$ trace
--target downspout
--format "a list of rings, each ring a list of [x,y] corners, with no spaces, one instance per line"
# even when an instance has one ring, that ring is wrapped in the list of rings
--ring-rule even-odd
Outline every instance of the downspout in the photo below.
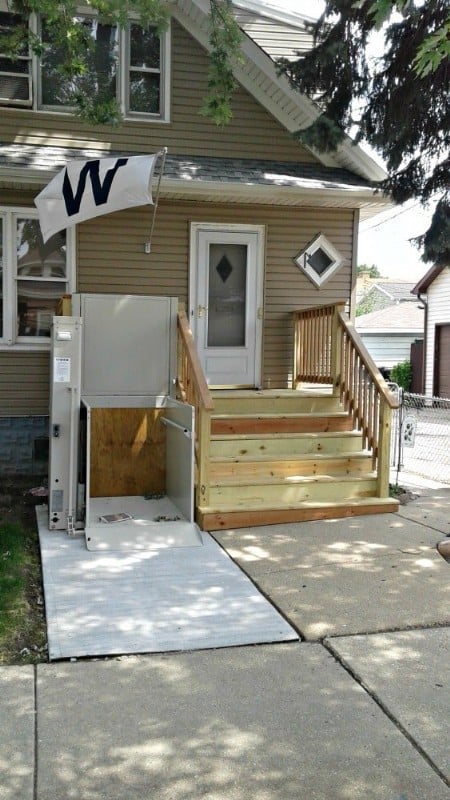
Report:
[[[353,238],[351,272],[351,277],[349,318],[354,324],[356,313],[356,295],[357,273],[359,235],[360,209],[355,209],[353,216]]]

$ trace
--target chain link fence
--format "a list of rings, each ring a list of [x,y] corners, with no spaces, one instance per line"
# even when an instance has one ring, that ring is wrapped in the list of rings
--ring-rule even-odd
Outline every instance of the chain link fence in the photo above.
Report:
[[[399,408],[393,413],[391,446],[392,466],[400,477],[401,471],[450,485],[450,399],[441,398],[405,392],[395,384],[390,384],[391,390],[398,396]]]

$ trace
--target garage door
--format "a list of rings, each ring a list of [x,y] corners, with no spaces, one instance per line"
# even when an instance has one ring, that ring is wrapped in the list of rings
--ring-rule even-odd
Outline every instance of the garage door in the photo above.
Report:
[[[439,397],[450,398],[450,324],[436,326],[436,336],[435,340],[436,344],[435,357],[434,388],[435,395]]]

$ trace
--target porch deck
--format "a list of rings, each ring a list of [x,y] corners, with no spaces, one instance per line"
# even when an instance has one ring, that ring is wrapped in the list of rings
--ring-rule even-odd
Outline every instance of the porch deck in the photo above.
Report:
[[[251,644],[298,640],[297,633],[262,595],[209,534],[202,533],[202,546],[167,548],[159,551],[151,550],[127,552],[93,552],[87,550],[84,535],[69,536],[64,531],[48,531],[46,507],[39,506],[37,512],[42,562],[50,660],[95,656],[192,650]]]

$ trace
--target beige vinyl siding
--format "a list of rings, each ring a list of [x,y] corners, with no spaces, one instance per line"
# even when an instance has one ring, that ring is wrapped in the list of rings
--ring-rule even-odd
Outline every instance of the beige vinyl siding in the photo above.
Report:
[[[292,25],[282,23],[266,17],[241,9],[235,9],[234,15],[242,29],[274,60],[283,57],[295,60],[297,52],[304,52],[311,49],[313,41],[312,33]]]
[[[20,191],[16,189],[10,189],[0,188],[0,205],[5,206],[14,206],[28,208],[35,210],[34,199],[39,190],[31,191]]]
[[[292,312],[297,309],[339,301],[347,301],[350,294],[353,223],[353,212],[349,210],[294,208],[262,206],[226,206],[188,202],[180,203],[161,201],[158,209],[150,256],[143,253],[143,243],[148,238],[152,209],[138,209],[115,214],[85,223],[79,230],[78,250],[79,268],[78,290],[82,292],[100,292],[150,294],[175,296],[185,303],[188,299],[189,239],[190,222],[265,224],[267,233],[265,281],[264,353],[263,372],[265,385],[280,388],[288,385],[291,378],[293,341]],[[343,266],[319,291],[293,263],[293,257],[319,232],[323,232],[346,259]]]
[[[321,209],[260,206],[241,206],[231,207],[201,203],[161,201],[157,212],[150,255],[144,254],[143,243],[149,238],[153,209],[145,207],[97,218],[79,226],[77,247],[78,255],[77,291],[160,295],[175,296],[187,304],[189,280],[189,234],[191,222],[204,222],[262,224],[266,226],[266,259],[264,289],[265,302],[263,354],[263,377],[265,387],[282,388],[290,384],[292,372],[293,344],[292,311],[299,309],[348,299],[350,292],[353,222],[353,212],[349,210]],[[48,413],[49,387],[49,352],[0,351],[0,416]],[[346,259],[343,266],[319,291],[293,263],[293,258],[318,232],[323,232]],[[15,193],[9,192],[3,202],[17,202]]]
[[[49,414],[49,352],[36,352],[0,351],[0,416],[15,416]]]
[[[4,143],[20,143],[87,148],[108,148],[130,152],[153,152],[165,145],[174,154],[273,159],[314,162],[315,158],[297,143],[293,138],[254,98],[240,87],[233,99],[233,119],[230,124],[221,128],[198,114],[207,91],[208,57],[204,50],[179,24],[174,22],[172,28],[172,116],[170,124],[146,121],[128,121],[116,128],[105,126],[91,126],[69,115],[3,108],[0,125],[1,139]]]

